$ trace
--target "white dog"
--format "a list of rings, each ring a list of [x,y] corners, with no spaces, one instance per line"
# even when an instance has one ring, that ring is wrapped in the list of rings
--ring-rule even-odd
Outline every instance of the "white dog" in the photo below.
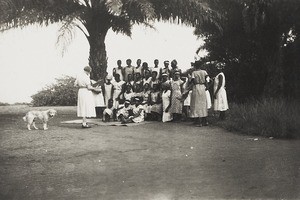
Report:
[[[24,121],[27,122],[27,127],[29,131],[32,124],[35,129],[39,129],[35,126],[35,119],[38,118],[43,121],[43,129],[45,130],[49,129],[47,127],[47,123],[49,119],[54,117],[56,114],[57,113],[56,110],[50,109],[49,110],[43,111],[29,111],[23,118]]]

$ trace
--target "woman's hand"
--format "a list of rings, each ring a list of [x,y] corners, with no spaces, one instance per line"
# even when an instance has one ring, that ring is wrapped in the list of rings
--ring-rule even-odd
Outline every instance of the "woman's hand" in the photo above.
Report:
[[[90,85],[87,85],[87,89],[89,90],[93,90],[95,88]]]

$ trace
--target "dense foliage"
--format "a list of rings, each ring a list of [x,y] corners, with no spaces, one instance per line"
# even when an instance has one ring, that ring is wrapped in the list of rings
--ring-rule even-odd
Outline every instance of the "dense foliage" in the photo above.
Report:
[[[195,34],[205,37],[205,45],[201,48],[205,48],[209,53],[204,61],[212,61],[225,63],[225,71],[226,75],[228,96],[233,100],[242,101],[264,97],[280,97],[299,98],[299,93],[300,37],[300,1],[296,0],[227,0],[216,3],[211,3],[211,8],[217,11],[224,16],[219,22],[217,27],[214,23],[206,22],[197,27]]]
[[[68,76],[67,76],[60,78],[56,79],[56,83],[46,87],[37,93],[32,96],[32,102],[33,106],[72,106],[76,105],[77,101],[77,89],[78,88],[74,87],[75,78]]]

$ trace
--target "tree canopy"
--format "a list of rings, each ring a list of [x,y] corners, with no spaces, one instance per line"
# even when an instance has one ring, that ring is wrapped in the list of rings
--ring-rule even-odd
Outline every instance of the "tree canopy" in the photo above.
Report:
[[[131,36],[131,29],[134,24],[142,24],[151,27],[154,20],[163,21],[170,21],[195,26],[207,21],[211,23],[216,21],[216,19],[220,17],[219,14],[210,8],[206,0],[0,0],[0,29],[2,31],[17,27],[23,27],[32,24],[46,25],[59,22],[63,24],[61,30],[61,36],[67,33],[71,33],[74,28],[78,28],[84,33],[90,44],[90,52],[89,63],[93,70],[93,77],[97,79],[105,76],[107,65],[107,58],[104,40],[109,29],[111,29],[115,32]]]

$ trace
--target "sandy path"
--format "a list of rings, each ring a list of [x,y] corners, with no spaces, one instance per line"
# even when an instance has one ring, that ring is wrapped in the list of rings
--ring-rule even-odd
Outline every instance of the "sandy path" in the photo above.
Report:
[[[24,112],[31,108],[22,108],[17,110],[0,108],[0,199],[150,199],[225,199],[258,198],[295,199],[300,198],[300,140],[272,140],[265,138],[259,138],[255,140],[251,137],[230,133],[215,127],[205,127],[199,128],[191,126],[187,123],[174,124],[155,123],[132,127],[121,127],[95,126],[91,129],[81,129],[79,124],[59,124],[64,120],[76,119],[74,108],[58,108],[59,116],[51,121],[49,131],[26,131],[23,123],[20,119]]]

